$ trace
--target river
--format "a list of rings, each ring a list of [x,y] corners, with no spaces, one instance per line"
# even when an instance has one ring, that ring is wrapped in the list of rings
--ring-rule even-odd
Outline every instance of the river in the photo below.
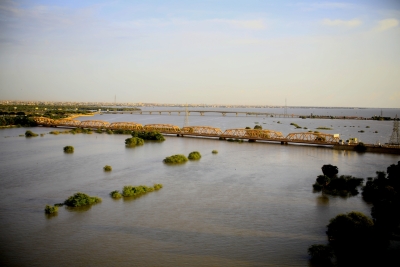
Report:
[[[375,176],[375,171],[383,170],[400,160],[398,155],[353,152],[310,146],[257,143],[234,143],[209,139],[167,136],[164,143],[146,142],[143,146],[125,149],[124,140],[128,136],[100,134],[52,135],[47,133],[55,128],[38,127],[34,128],[16,128],[0,130],[0,168],[0,222],[0,261],[5,266],[299,266],[308,266],[307,248],[312,244],[327,242],[325,232],[329,219],[339,214],[355,210],[370,215],[370,206],[363,201],[360,195],[349,198],[326,196],[312,192],[312,185],[324,164],[338,165],[339,173],[365,178]],[[190,125],[208,125],[224,129],[249,126],[253,127],[257,122],[264,128],[281,131],[285,134],[295,131],[292,122],[312,130],[320,126],[332,126],[332,132],[341,134],[344,138],[358,137],[367,142],[385,141],[390,137],[393,121],[329,120],[249,117],[189,116]],[[133,121],[144,124],[167,123],[183,126],[184,116],[154,115],[109,114],[78,118],[82,120],[97,119],[109,121]],[[44,215],[44,205],[59,203],[78,191],[102,198],[102,202],[86,209],[60,208],[57,216]],[[114,190],[121,190],[124,185],[152,185],[161,182],[163,188],[134,200],[125,199],[115,200],[107,195]],[[165,157],[175,154],[188,154],[196,150],[202,154],[201,160],[169,167],[161,162]],[[33,138],[19,137],[28,129],[46,135]],[[63,148],[67,144],[75,147],[74,154],[63,154]],[[102,168],[110,164],[114,170],[105,173]],[[218,150],[219,154],[212,154],[211,150]]]

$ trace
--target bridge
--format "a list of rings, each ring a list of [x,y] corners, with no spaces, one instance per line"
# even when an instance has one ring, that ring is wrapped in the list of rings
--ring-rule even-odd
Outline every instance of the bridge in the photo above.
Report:
[[[189,116],[192,113],[202,116],[212,113],[219,114],[225,116],[229,114],[237,116],[249,116],[280,117],[297,118],[303,115],[287,114],[274,113],[264,112],[260,112],[238,111],[232,111],[210,110],[190,110],[187,112]],[[184,116],[186,114],[186,110],[149,110],[145,111],[139,110],[141,111],[119,111],[115,112],[115,111],[110,112],[104,111],[100,111],[100,114],[109,114],[107,113],[116,114],[129,114],[152,115],[170,115],[174,114],[181,115],[181,112]]]
[[[39,125],[51,127],[82,128],[90,129],[117,130],[147,131],[145,132],[157,131],[163,134],[172,134],[178,136],[193,136],[226,139],[247,139],[253,141],[281,142],[281,144],[296,143],[300,143],[320,145],[332,145],[339,144],[339,134],[332,134],[308,132],[290,133],[285,137],[281,132],[265,129],[246,129],[242,128],[230,129],[223,131],[219,128],[207,126],[190,126],[181,128],[171,124],[152,124],[144,125],[133,122],[112,122],[114,123],[98,120],[89,120],[83,121],[68,119],[53,120],[45,117],[35,117],[34,120]]]

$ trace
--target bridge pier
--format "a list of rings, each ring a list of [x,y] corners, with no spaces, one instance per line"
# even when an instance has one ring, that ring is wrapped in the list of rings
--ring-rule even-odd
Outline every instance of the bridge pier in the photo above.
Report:
[[[204,112],[200,112],[200,115],[203,116],[204,116]]]
[[[222,112],[222,115],[225,116],[226,116],[226,113]]]

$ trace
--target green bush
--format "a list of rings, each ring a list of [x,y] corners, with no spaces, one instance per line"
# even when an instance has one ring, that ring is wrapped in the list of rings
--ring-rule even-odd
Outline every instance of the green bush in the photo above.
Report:
[[[140,139],[147,140],[160,141],[165,141],[165,137],[160,133],[156,131],[147,132],[141,131],[132,131],[132,136],[135,137],[142,138]]]
[[[46,214],[53,214],[57,212],[58,212],[58,208],[59,207],[55,206],[46,205],[45,210],[44,210]]]
[[[301,128],[302,128],[302,127],[295,123],[291,123],[289,124],[295,126],[296,129]]]
[[[103,167],[104,171],[112,171],[112,167],[110,165],[106,165]]]
[[[116,129],[118,130],[113,130],[113,133],[116,134],[125,134],[129,135],[133,132],[130,130]]]
[[[192,151],[194,152],[189,153],[188,158],[190,160],[199,160],[201,158],[201,154],[197,151]]]
[[[261,131],[262,127],[261,125],[256,125],[255,124],[254,129],[260,129]]]
[[[164,186],[161,184],[154,184],[154,190],[158,190],[162,188]]]
[[[113,131],[109,129],[107,129],[106,132],[108,134],[113,134]]]
[[[216,150],[212,150],[212,154],[217,154],[219,152]]]
[[[127,138],[125,141],[126,146],[129,147],[133,147],[138,145],[142,145],[144,144],[144,140],[140,138],[136,137],[131,137],[133,138]]]
[[[63,149],[65,153],[73,153],[74,151],[74,147],[72,146],[65,146]]]
[[[29,130],[28,129],[25,133],[25,137],[35,137],[39,135]]]
[[[125,197],[134,197],[150,192],[154,191],[154,189],[153,187],[149,187],[142,185],[138,186],[124,186],[123,188],[122,195]]]
[[[118,199],[122,197],[122,194],[117,190],[113,191],[110,193],[110,195],[113,199],[114,198]]]
[[[50,134],[57,135],[61,133],[58,131],[52,131],[48,133]]]
[[[333,129],[328,127],[324,127],[320,126],[321,127],[317,127],[316,129],[327,130],[333,130]]]
[[[234,142],[243,143],[243,140],[241,139],[227,139],[228,142]]]
[[[92,197],[84,193],[78,192],[64,201],[64,204],[70,207],[77,207],[90,205],[101,202],[101,198],[97,197]]]
[[[165,163],[172,164],[179,163],[183,163],[188,161],[188,158],[185,156],[181,154],[176,154],[178,155],[173,155],[165,158],[163,161]]]

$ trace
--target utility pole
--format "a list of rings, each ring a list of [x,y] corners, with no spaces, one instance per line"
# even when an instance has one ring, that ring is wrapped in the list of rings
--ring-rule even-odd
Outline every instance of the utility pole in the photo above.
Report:
[[[396,113],[396,116],[394,120],[393,127],[393,131],[389,141],[390,146],[391,145],[400,145],[400,140],[399,125],[399,121]]]
[[[190,126],[189,125],[189,115],[188,106],[186,103],[185,112],[184,127]]]

